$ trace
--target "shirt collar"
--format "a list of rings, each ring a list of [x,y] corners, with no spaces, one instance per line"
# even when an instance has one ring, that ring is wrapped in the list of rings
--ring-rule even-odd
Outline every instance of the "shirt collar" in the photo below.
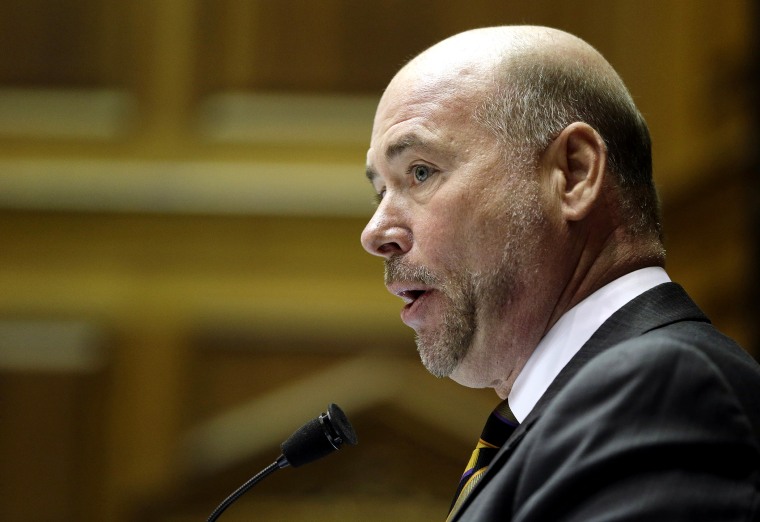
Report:
[[[515,381],[508,398],[510,408],[519,422],[524,420],[549,386],[562,369],[601,325],[615,312],[631,300],[648,290],[670,280],[665,270],[659,267],[649,267],[626,274],[601,288],[586,298],[564,314],[541,340],[528,360]]]

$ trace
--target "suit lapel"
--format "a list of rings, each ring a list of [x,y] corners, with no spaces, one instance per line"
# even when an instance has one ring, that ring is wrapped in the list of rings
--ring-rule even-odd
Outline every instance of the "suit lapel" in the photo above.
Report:
[[[494,458],[479,484],[474,489],[460,509],[455,521],[459,518],[479,492],[489,481],[492,475],[499,470],[514,452],[524,437],[541,417],[544,411],[554,398],[586,363],[607,349],[629,339],[640,336],[649,331],[680,321],[692,321],[709,322],[709,320],[689,297],[681,286],[675,283],[664,283],[651,289],[632,300],[608,318],[560,372],[530,413],[518,427]]]

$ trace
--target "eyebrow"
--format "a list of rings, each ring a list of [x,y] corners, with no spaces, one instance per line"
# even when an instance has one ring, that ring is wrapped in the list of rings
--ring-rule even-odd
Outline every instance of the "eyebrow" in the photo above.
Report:
[[[425,139],[414,133],[409,133],[402,136],[386,148],[385,155],[387,160],[393,160],[407,150],[411,148],[426,150],[435,150],[435,148],[430,141]]]
[[[399,156],[409,149],[414,148],[429,151],[433,151],[437,150],[430,141],[426,140],[415,133],[409,133],[402,136],[388,146],[385,151],[385,156],[387,161],[391,161]],[[366,170],[366,176],[372,183],[378,176],[377,172],[372,167],[368,166]]]
[[[374,182],[374,181],[378,176],[377,172],[372,168],[372,167],[368,166],[366,167],[366,171],[365,173],[368,180],[372,183]]]

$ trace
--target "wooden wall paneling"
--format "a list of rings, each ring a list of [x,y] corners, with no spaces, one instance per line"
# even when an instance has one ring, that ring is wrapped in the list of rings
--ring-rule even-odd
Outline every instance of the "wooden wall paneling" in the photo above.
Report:
[[[665,244],[668,252],[667,268],[673,278],[686,286],[692,296],[717,326],[755,355],[760,355],[753,350],[752,317],[745,312],[751,297],[748,290],[752,272],[750,213],[751,198],[746,189],[745,176],[733,175],[719,183],[709,183],[691,188],[689,192],[682,192],[679,198],[669,201],[664,208],[664,220],[666,224]],[[740,173],[742,168],[735,165],[734,170]],[[721,178],[720,174],[712,174],[713,179]]]
[[[7,520],[43,520],[53,522],[65,522],[71,520],[93,521],[94,499],[100,499],[102,491],[99,478],[103,476],[105,434],[104,429],[108,364],[108,337],[98,324],[85,319],[54,317],[4,317],[0,322],[0,460],[0,509]]]
[[[110,30],[106,23],[110,1],[80,0],[65,2],[52,2],[48,0],[5,0],[0,6],[0,43],[4,52],[0,54],[0,84],[7,86],[42,87],[92,87],[108,85],[115,80],[103,67],[105,62],[115,61],[114,48],[101,46],[103,30]],[[101,51],[106,51],[108,59],[104,60]]]
[[[160,310],[148,308],[146,317],[124,331],[115,354],[110,386],[112,390],[108,411],[107,432],[107,458],[103,478],[103,496],[98,502],[98,519],[115,522],[132,520],[140,506],[157,495],[171,495],[183,470],[177,452],[177,443],[182,425],[181,414],[183,410],[185,357],[182,330],[160,316]]]
[[[63,522],[74,519],[78,508],[76,501],[80,495],[78,467],[77,420],[76,410],[80,407],[77,389],[79,383],[75,376],[59,375],[28,375],[2,372],[0,376],[0,391],[2,410],[2,428],[0,432],[0,452],[3,456],[0,472],[0,507],[3,512],[3,517],[9,520],[48,520],[52,522]]]
[[[760,361],[760,323],[757,319],[760,315],[760,147],[752,146],[749,155],[748,197],[750,202],[749,207],[749,223],[750,231],[747,237],[750,243],[751,257],[751,271],[748,278],[749,299],[746,314],[752,336],[752,347],[756,356]],[[750,130],[750,143],[756,144],[760,142],[760,34],[756,31],[751,31],[750,36],[748,68],[749,97],[750,103],[749,109],[752,116],[752,126]],[[754,1],[749,18],[753,27],[757,27],[760,22],[760,5]]]
[[[258,47],[252,42],[256,39],[261,24],[260,3],[247,0],[224,0],[220,1],[208,0],[201,3],[200,14],[198,24],[200,33],[198,46],[196,87],[201,95],[205,95],[222,90],[242,90],[253,83],[254,66],[259,55],[273,50]]]
[[[195,38],[198,10],[198,2],[194,0],[157,0],[149,3],[132,3],[130,13],[137,38],[138,59],[134,74],[137,95],[141,105],[143,127],[140,134],[141,153],[151,155],[164,155],[182,147],[190,137],[188,130],[192,110],[195,56],[197,51]]]

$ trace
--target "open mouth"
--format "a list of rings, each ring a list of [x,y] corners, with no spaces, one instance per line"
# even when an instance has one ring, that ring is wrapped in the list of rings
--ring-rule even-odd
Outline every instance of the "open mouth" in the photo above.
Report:
[[[405,305],[401,312],[401,319],[406,325],[416,329],[422,327],[427,314],[425,305],[430,295],[435,292],[435,289],[424,285],[413,283],[396,282],[392,283],[387,286],[388,290],[393,294],[401,298]]]
[[[406,325],[416,329],[423,326],[426,314],[426,304],[430,296],[435,293],[435,288],[416,282],[401,282],[400,281],[387,283],[387,288],[390,293],[397,296],[403,300],[404,305],[401,311],[401,319]]]
[[[411,306],[416,300],[427,292],[424,290],[405,290],[396,294],[403,299],[407,306]]]

